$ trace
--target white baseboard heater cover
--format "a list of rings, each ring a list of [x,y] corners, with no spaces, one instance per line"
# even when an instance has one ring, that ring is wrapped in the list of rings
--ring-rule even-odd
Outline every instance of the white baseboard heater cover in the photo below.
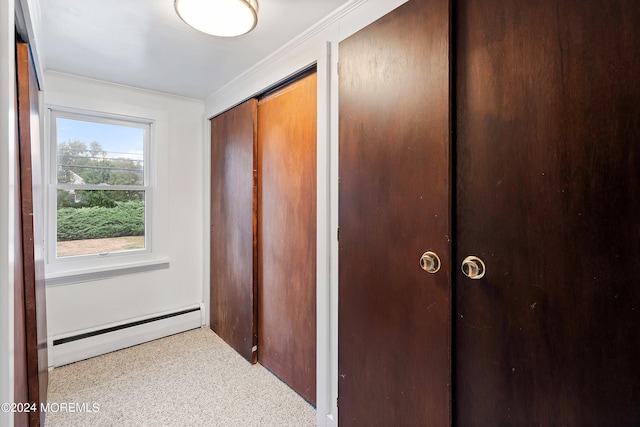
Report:
[[[49,367],[57,367],[111,352],[200,327],[204,325],[204,303],[177,310],[130,320],[74,333],[51,338],[52,345],[49,349]]]

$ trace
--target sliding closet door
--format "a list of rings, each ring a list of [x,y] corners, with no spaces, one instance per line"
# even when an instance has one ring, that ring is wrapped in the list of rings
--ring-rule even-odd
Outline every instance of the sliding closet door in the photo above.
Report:
[[[26,364],[24,359],[18,360],[16,369],[26,369],[27,391],[28,399],[19,403],[31,402],[37,406],[37,410],[28,414],[28,421],[30,426],[44,425],[45,414],[40,412],[40,403],[46,403],[48,383],[48,367],[45,280],[44,275],[44,218],[40,145],[40,129],[37,80],[29,52],[29,46],[25,43],[16,43],[16,64],[19,148],[20,200],[21,211],[18,217],[22,225],[21,236],[21,259],[16,262],[24,267],[20,275],[24,283],[17,284],[16,291],[24,294],[16,297],[15,302],[20,305],[16,307],[16,315],[23,315],[22,319],[16,317],[16,342],[21,348],[16,348],[16,357],[21,358],[26,355]],[[16,391],[24,397],[24,384],[16,386]],[[24,371],[17,373],[17,381],[24,380]],[[22,422],[26,421],[18,414],[15,421]]]
[[[211,309],[210,318],[211,329],[251,363],[256,363],[257,328],[256,321],[257,300],[256,295],[256,233],[257,229],[256,208],[256,161],[257,101],[252,99],[216,117],[211,120],[211,218],[210,305]]]
[[[640,8],[636,0],[543,0],[537,1],[469,0],[457,2],[457,228],[457,261],[474,254],[486,263],[486,277],[471,281],[458,268],[455,323],[455,422],[462,426],[491,426],[512,425],[631,426],[640,423],[640,80],[637,75],[640,68]]]
[[[14,387],[14,402],[29,402],[29,383],[27,371],[27,345],[25,317],[25,293],[23,240],[22,198],[20,185],[16,185],[14,212],[15,217],[14,234],[14,256],[15,260],[14,271]],[[20,151],[21,145],[18,131],[15,142],[15,162],[17,166],[15,172],[15,183],[21,183]],[[29,412],[15,412],[14,417],[14,424],[20,426],[29,426]],[[15,108],[18,112],[18,90],[16,81],[16,89]],[[16,115],[16,129],[19,129],[19,115]],[[16,55],[21,48],[17,44]]]
[[[449,152],[449,2],[445,0],[412,0],[344,41],[339,45],[339,134],[340,140],[339,183],[339,426],[448,426],[450,419],[450,241],[449,206],[450,183]],[[421,269],[420,256],[431,250],[440,258],[441,268],[425,259],[424,266],[433,273]]]
[[[259,186],[259,339],[259,362],[274,373],[311,403],[315,405],[316,391],[316,145],[317,95],[316,76],[315,72],[261,99],[258,108]]]

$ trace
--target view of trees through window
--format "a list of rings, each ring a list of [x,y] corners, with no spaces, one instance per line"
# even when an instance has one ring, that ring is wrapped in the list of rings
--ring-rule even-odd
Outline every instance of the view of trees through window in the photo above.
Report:
[[[145,248],[145,202],[147,195],[144,164],[145,128],[136,124],[131,126],[127,124],[96,122],[65,117],[56,117],[56,200],[56,257],[63,257],[101,253],[110,253]]]

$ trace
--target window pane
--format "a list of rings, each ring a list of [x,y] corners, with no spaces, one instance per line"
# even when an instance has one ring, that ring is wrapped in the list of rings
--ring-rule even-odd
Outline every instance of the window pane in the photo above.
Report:
[[[95,185],[144,185],[144,152],[145,128],[135,124],[110,124],[58,117],[56,118],[57,164],[57,180],[58,184]]]
[[[57,190],[57,242],[56,251],[57,257],[65,257],[81,255],[116,252],[145,249],[145,191],[109,190]]]

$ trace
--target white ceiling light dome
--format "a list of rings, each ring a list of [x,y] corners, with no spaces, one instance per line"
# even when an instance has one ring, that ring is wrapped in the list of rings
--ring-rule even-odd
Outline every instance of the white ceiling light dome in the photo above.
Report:
[[[232,37],[248,33],[255,28],[257,21],[258,5],[257,0],[174,0],[174,6],[177,13],[184,22],[196,29],[200,31],[211,35],[223,37]]]

